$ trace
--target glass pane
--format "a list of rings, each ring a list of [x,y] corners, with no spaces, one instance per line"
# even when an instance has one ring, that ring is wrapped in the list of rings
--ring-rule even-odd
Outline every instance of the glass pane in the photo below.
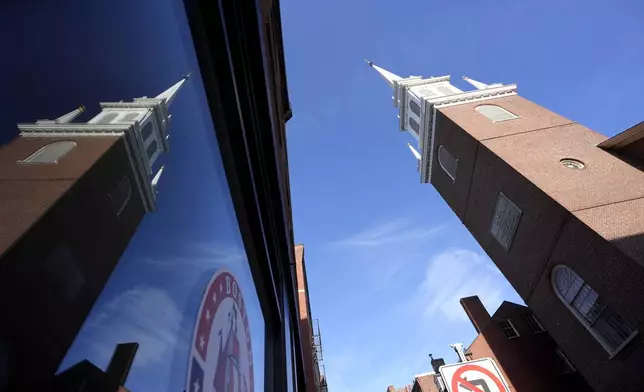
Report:
[[[556,270],[555,281],[556,281],[557,289],[564,299],[569,303],[573,300],[581,288],[583,284],[583,280],[573,271],[567,267],[561,267]]]
[[[57,142],[51,143],[43,147],[35,153],[24,160],[23,163],[56,163],[65,155],[75,147],[78,145],[72,141],[61,141]]]
[[[613,350],[618,348],[634,331],[634,328],[619,315],[609,309],[605,309],[592,327],[599,332],[605,341],[605,342],[609,344]]]
[[[172,153],[158,156],[168,168],[159,184],[156,211],[145,214],[125,252],[113,265],[92,265],[92,273],[112,273],[59,368],[59,373],[86,359],[100,369],[105,370],[118,343],[135,342],[139,344],[125,387],[132,391],[164,391],[227,390],[225,384],[233,379],[235,390],[264,391],[265,323],[236,218],[211,118],[200,78],[190,78],[191,88],[182,89],[170,107],[174,129],[189,129],[191,132],[177,132]],[[130,215],[144,214],[137,187],[132,184],[127,216],[120,221],[124,226],[123,235],[129,236]],[[181,73],[174,68],[158,80],[170,80]],[[79,254],[77,262],[84,268],[95,261],[83,259]],[[194,58],[184,69],[199,69]],[[131,91],[142,91],[146,84],[131,87]],[[158,85],[154,91],[161,91],[168,86]],[[156,149],[156,140],[150,150]]]

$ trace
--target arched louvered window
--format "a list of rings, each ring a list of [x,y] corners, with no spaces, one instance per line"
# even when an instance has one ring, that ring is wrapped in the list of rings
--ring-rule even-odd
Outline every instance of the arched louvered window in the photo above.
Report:
[[[118,217],[121,214],[131,197],[132,191],[132,186],[129,177],[123,176],[118,183],[108,195],[112,203],[113,208]]]
[[[446,86],[438,86],[437,89],[441,94],[448,95],[454,94],[455,92],[448,87]]]
[[[97,124],[108,124],[115,120],[118,116],[120,114],[116,113],[108,113],[100,117],[96,123]]]
[[[455,158],[443,145],[439,145],[438,150],[438,162],[440,166],[443,170],[452,180],[454,182],[456,178],[458,159]]]
[[[141,131],[141,135],[143,140],[147,140],[150,136],[153,130],[153,125],[151,121],[148,121],[145,125]]]
[[[420,117],[420,107],[414,100],[410,100],[409,103],[409,107],[412,112],[416,115]]]
[[[19,163],[52,163],[56,164],[64,156],[75,147],[77,146],[77,143],[73,141],[58,141],[46,145]]]
[[[416,134],[420,134],[419,133],[420,128],[418,122],[415,121],[415,119],[411,118],[408,118],[409,125],[413,130]]]
[[[476,111],[496,123],[497,122],[505,121],[515,119],[519,117],[503,108],[496,105],[480,105],[475,108]]]
[[[132,113],[128,113],[119,121],[122,122],[132,122],[136,120],[139,115],[139,113],[135,112],[130,112]]]
[[[613,356],[620,351],[638,332],[618,314],[610,309],[601,299],[596,291],[591,287],[572,269],[563,265],[557,265],[552,269],[551,281],[554,291],[560,299],[602,346]]]

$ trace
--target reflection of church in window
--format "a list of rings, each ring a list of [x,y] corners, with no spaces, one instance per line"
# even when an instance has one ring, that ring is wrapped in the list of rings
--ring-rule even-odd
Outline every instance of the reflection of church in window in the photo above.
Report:
[[[169,148],[170,105],[188,76],[157,96],[137,98],[130,102],[103,102],[100,113],[86,122],[71,122],[85,110],[81,107],[54,120],[40,120],[30,124],[19,124],[20,135],[3,147],[0,153],[0,204],[2,271],[0,275],[0,306],[5,322],[0,326],[1,354],[9,365],[0,371],[0,376],[6,379],[8,372],[21,390],[48,389],[39,382],[44,382],[54,373],[146,212],[154,211],[157,199],[157,187],[164,168],[158,164],[159,159]]]

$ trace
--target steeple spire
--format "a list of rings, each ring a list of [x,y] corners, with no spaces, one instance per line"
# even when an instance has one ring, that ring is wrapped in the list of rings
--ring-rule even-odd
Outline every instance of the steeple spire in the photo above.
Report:
[[[410,144],[412,143],[407,143],[407,145],[412,153],[416,158],[417,160],[421,160],[422,159],[420,153]]]
[[[66,114],[61,116],[54,120],[38,120],[35,124],[65,124],[69,123],[85,111],[85,106],[81,105],[76,109]]]
[[[190,78],[191,74],[192,73],[188,73],[178,82],[154,98],[160,99],[164,99],[166,102],[166,106],[169,107],[172,101],[186,80]]]
[[[368,65],[372,68],[376,70],[381,76],[390,86],[390,87],[394,87],[394,82],[403,79],[403,78],[384,69],[375,65],[372,61],[365,60]]]
[[[463,80],[464,80],[469,83],[473,86],[479,90],[481,90],[485,89],[489,87],[487,84],[483,83],[467,77],[468,76],[463,76]]]

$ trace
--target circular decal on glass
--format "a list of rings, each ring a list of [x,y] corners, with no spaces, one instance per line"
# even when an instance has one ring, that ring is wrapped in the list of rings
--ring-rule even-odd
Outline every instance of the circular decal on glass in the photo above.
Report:
[[[213,275],[204,293],[199,310],[190,347],[189,363],[186,392],[254,392],[253,364],[249,325],[243,298],[239,285],[233,275],[228,270],[220,270]]]

